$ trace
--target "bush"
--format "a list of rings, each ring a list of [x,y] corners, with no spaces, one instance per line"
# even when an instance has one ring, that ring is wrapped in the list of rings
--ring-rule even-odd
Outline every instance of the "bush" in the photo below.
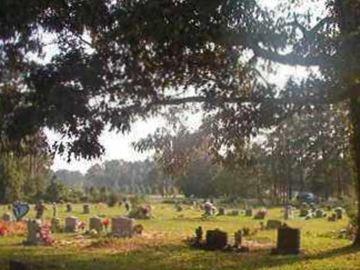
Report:
[[[120,198],[120,197],[117,193],[113,192],[109,195],[107,202],[107,203],[109,207],[113,207],[119,202]]]
[[[144,195],[136,195],[134,196],[129,198],[131,205],[133,208],[137,208],[139,206],[143,204],[146,204],[148,201],[146,196]]]

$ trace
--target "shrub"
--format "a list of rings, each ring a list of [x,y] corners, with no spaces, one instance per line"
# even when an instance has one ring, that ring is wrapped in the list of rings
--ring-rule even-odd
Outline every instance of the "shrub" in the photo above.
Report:
[[[113,207],[119,202],[119,198],[120,198],[118,194],[114,192],[112,192],[109,196],[107,202],[107,203],[109,207]]]

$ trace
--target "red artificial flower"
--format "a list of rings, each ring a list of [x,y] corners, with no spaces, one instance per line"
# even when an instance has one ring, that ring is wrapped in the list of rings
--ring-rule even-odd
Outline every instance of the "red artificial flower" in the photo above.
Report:
[[[105,227],[108,227],[109,223],[110,225],[110,221],[107,217],[107,219],[104,219],[103,222],[102,222]]]

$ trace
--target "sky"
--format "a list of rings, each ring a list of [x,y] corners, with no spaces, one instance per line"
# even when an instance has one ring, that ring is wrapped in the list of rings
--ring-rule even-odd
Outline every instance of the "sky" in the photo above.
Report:
[[[97,163],[100,163],[106,160],[119,159],[130,161],[143,160],[152,156],[152,152],[138,153],[132,148],[131,143],[140,139],[154,132],[157,128],[165,125],[165,121],[160,118],[152,118],[145,121],[140,121],[134,124],[130,133],[124,135],[115,132],[105,131],[101,136],[100,141],[105,148],[105,154],[100,159],[92,160],[86,160],[82,159],[78,160],[73,160],[68,164],[66,156],[56,155],[54,161],[52,168],[54,170],[62,169],[77,170],[85,173],[89,167]],[[289,77],[299,78],[303,77],[308,73],[306,69],[301,67],[283,66],[278,66],[277,73],[273,74],[267,76],[267,80],[272,83],[274,83],[280,87],[285,84]],[[201,118],[199,115],[187,115],[188,119],[187,123],[189,127],[195,127],[199,125]],[[60,140],[60,136],[52,131],[46,130],[50,144],[56,140]],[[281,1],[267,0],[262,3],[272,10]],[[55,53],[56,49],[49,46],[48,51],[49,53],[44,61],[46,61]],[[306,5],[301,5],[303,9]]]
[[[105,149],[105,154],[100,159],[88,160],[83,159],[73,160],[69,163],[67,161],[67,157],[65,156],[56,155],[54,161],[52,168],[54,170],[62,169],[73,170],[77,170],[83,173],[85,173],[89,167],[97,163],[101,163],[106,160],[121,159],[128,161],[145,160],[143,159],[151,158],[152,152],[139,153],[132,148],[131,143],[145,137],[149,134],[152,134],[156,129],[165,125],[165,120],[161,118],[151,118],[145,121],[139,121],[134,124],[130,133],[126,134],[117,133],[113,131],[104,131],[100,139],[100,141]],[[287,79],[291,76],[298,78],[304,77],[307,73],[306,69],[302,67],[279,66],[276,74],[271,75],[267,78],[269,82],[277,84],[280,87],[286,83]],[[201,120],[201,115],[196,115],[186,114],[188,119],[186,123],[188,127],[195,127],[199,125]],[[60,140],[60,136],[52,131],[46,130],[46,131],[50,144],[56,140]]]

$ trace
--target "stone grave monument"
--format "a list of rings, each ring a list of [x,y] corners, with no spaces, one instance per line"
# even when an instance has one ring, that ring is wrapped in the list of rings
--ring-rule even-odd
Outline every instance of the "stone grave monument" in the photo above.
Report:
[[[103,223],[101,218],[97,216],[96,216],[89,218],[89,229],[91,230],[95,230],[99,233],[103,231]]]
[[[208,230],[206,233],[206,248],[210,250],[220,250],[224,249],[227,245],[228,241],[228,237],[227,233],[222,231],[218,229],[214,229],[216,230]]]
[[[7,222],[11,222],[13,219],[12,215],[9,213],[7,212],[3,214],[2,219],[3,221]]]
[[[274,254],[279,254],[286,255],[290,254],[295,255],[299,254],[300,250],[300,229],[292,228],[285,226],[278,228],[277,243],[277,247],[271,251]]]
[[[90,214],[90,205],[88,204],[84,204],[83,207],[83,214]]]
[[[72,216],[69,217],[65,218],[65,232],[68,232],[73,233],[78,231],[79,218]]]
[[[126,217],[115,217],[117,218],[112,218],[112,233],[114,236],[121,237],[132,237],[133,233],[133,229],[135,221],[134,219]]]

